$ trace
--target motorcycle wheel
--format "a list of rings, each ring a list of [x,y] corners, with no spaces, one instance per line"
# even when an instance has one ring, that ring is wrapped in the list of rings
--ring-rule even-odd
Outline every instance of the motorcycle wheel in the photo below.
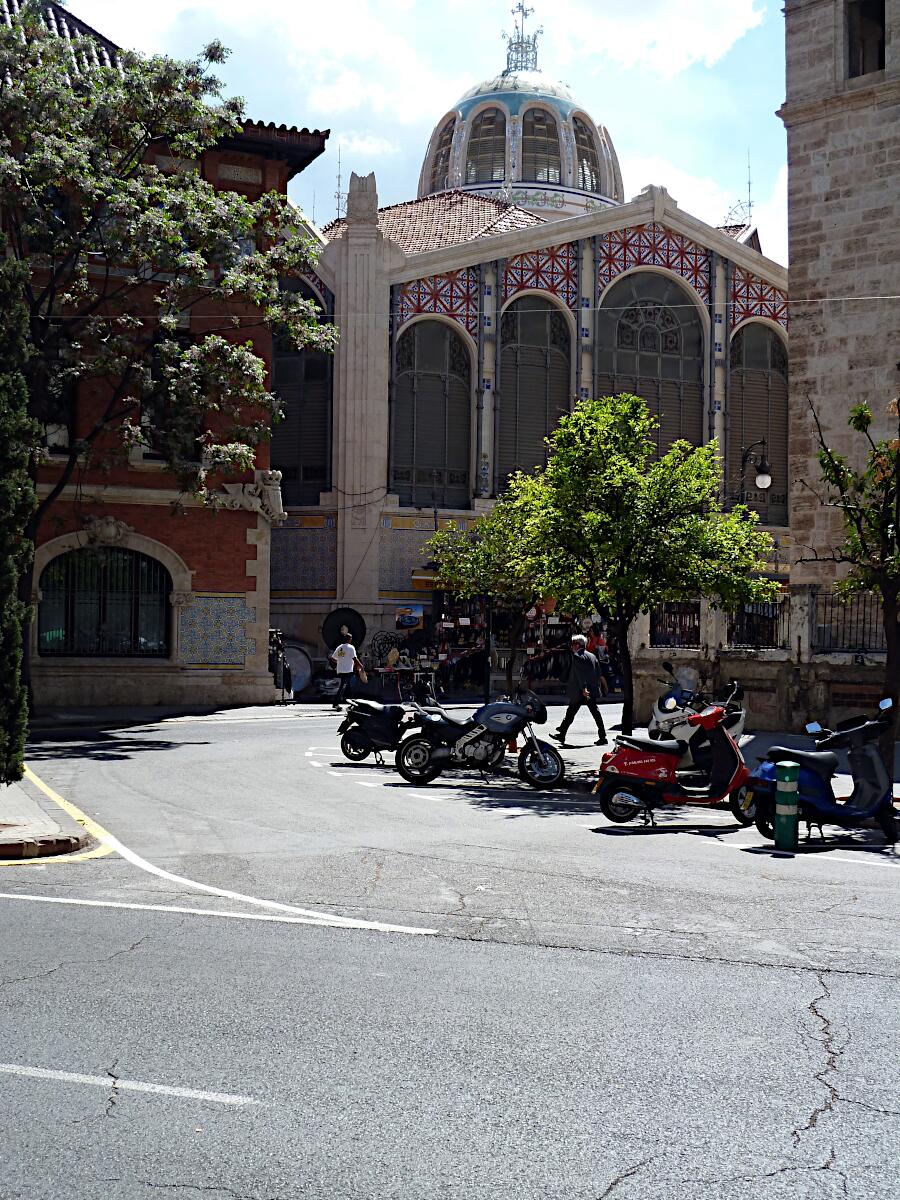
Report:
[[[644,808],[643,800],[635,790],[627,786],[609,784],[600,795],[600,808],[606,818],[615,823],[627,823],[634,819]]]
[[[774,805],[770,803],[768,804],[757,804],[754,821],[757,831],[765,838],[770,841],[774,841],[775,836],[774,821]]]
[[[359,730],[350,729],[341,737],[340,746],[341,751],[346,758],[353,762],[363,761],[372,752],[373,747],[369,739]]]
[[[746,785],[732,792],[729,797],[729,804],[730,810],[736,821],[743,826],[747,827],[753,824],[756,816],[756,803],[752,799],[748,807],[743,807],[747,789]]]
[[[887,844],[895,844],[898,840],[897,817],[892,805],[882,807],[877,815],[876,822],[883,833]]]
[[[562,781],[565,771],[564,763],[559,753],[553,747],[539,741],[537,750],[529,744],[520,752],[518,763],[518,774],[521,779],[536,788],[546,788],[554,786]]]
[[[442,771],[441,765],[434,763],[432,756],[432,746],[428,739],[413,737],[404,741],[396,755],[395,764],[398,771],[407,782],[418,784],[425,784],[438,777]]]

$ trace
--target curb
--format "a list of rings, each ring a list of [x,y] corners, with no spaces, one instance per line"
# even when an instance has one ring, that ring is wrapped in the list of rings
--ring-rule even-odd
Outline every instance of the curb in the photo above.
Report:
[[[7,841],[0,840],[0,859],[13,860],[20,860],[64,855],[83,850],[92,840],[88,834],[82,835],[68,835],[27,837],[26,836]]]

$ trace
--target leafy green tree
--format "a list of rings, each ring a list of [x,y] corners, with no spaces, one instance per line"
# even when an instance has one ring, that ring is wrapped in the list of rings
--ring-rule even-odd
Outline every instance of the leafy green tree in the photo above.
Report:
[[[55,501],[89,469],[124,462],[133,447],[150,444],[177,477],[183,490],[213,503],[223,474],[246,472],[254,466],[254,448],[268,434],[277,403],[266,387],[266,365],[250,339],[262,327],[275,328],[294,345],[332,349],[335,330],[318,324],[314,305],[281,283],[311,267],[315,258],[311,242],[290,230],[297,225],[287,198],[270,192],[257,201],[214,187],[196,168],[202,152],[242,132],[242,101],[224,98],[213,68],[227,53],[214,42],[196,60],[184,61],[120,51],[112,68],[98,64],[97,56],[46,31],[37,0],[29,0],[9,28],[0,22],[0,200],[7,255],[29,269],[21,291],[28,321],[25,374],[29,411],[54,445],[55,472],[28,522],[27,535],[32,542]],[[155,157],[166,156],[174,169],[160,170]],[[22,595],[32,593],[27,570]]]
[[[22,646],[31,611],[19,598],[20,580],[31,563],[32,547],[25,534],[35,506],[34,491],[28,468],[39,433],[27,414],[27,390],[23,371],[27,356],[27,310],[21,298],[27,272],[21,267],[9,261],[0,265],[0,391],[0,785],[22,778],[24,747],[27,725],[27,691],[22,678]]]
[[[567,611],[607,613],[624,675],[623,729],[629,733],[633,728],[634,688],[628,636],[635,618],[662,602],[704,596],[721,607],[732,609],[741,603],[769,599],[777,585],[759,576],[772,540],[757,528],[757,517],[742,505],[726,513],[720,506],[721,466],[715,441],[697,449],[681,440],[657,459],[653,431],[657,424],[642,399],[628,394],[579,402],[572,414],[562,418],[550,441],[547,468],[532,475],[517,474],[510,482],[509,498],[521,536],[512,553],[523,557],[522,570]]]
[[[438,532],[426,544],[425,551],[435,563],[437,580],[442,588],[464,600],[489,595],[494,611],[507,613],[510,625],[510,645],[514,648],[524,627],[524,611],[539,599],[539,585],[530,571],[531,563],[521,552],[525,513],[521,507],[502,498],[490,512],[480,519],[470,532],[449,529]],[[513,692],[513,653],[508,656],[506,673],[507,691]]]
[[[871,592],[880,598],[886,651],[884,691],[893,701],[894,726],[884,738],[884,747],[891,760],[898,715],[900,680],[900,397],[887,406],[888,427],[893,427],[888,437],[876,439],[872,434],[873,412],[867,403],[853,406],[848,417],[849,427],[865,442],[861,469],[851,467],[848,457],[831,448],[814,407],[810,405],[819,443],[818,462],[827,493],[819,497],[822,502],[841,509],[845,540],[824,557],[847,569],[835,586],[835,592],[847,599],[860,592]]]

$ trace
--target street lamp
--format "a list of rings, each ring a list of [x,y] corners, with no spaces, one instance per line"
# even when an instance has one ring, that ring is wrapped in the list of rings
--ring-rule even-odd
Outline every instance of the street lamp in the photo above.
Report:
[[[746,502],[746,485],[745,480],[747,465],[755,467],[755,489],[766,492],[772,485],[771,468],[766,455],[767,441],[766,437],[753,442],[750,446],[741,448],[740,472],[740,503]],[[754,453],[756,447],[762,447],[759,454]]]

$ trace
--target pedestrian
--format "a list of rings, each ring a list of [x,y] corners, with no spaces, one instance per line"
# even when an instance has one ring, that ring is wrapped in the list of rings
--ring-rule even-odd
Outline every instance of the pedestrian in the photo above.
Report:
[[[347,691],[354,674],[360,669],[360,664],[356,649],[353,644],[352,633],[344,632],[341,637],[341,641],[329,657],[329,661],[335,666],[339,682],[339,687],[337,695],[332,707],[337,711],[346,697]]]
[[[601,672],[597,657],[586,650],[587,639],[580,633],[571,637],[571,664],[567,679],[567,691],[568,707],[559,728],[552,735],[562,746],[566,746],[566,735],[576,715],[582,706],[586,705],[597,726],[597,745],[607,744],[607,737],[602,716],[597,704],[601,691]]]

